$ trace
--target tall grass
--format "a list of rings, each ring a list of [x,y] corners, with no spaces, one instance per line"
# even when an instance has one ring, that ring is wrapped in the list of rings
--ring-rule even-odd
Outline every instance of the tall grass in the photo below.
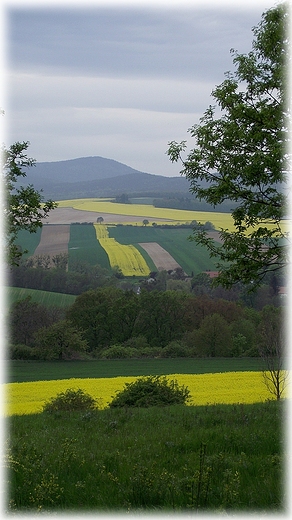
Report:
[[[275,401],[250,405],[222,405],[191,407],[177,405],[172,407],[143,409],[110,409],[85,412],[43,414],[19,417],[15,416],[9,419],[9,441],[7,453],[7,475],[8,485],[6,490],[7,508],[11,512],[47,511],[72,512],[100,511],[107,512],[190,512],[253,512],[262,513],[281,512],[284,508],[284,461],[282,424],[283,403]]]

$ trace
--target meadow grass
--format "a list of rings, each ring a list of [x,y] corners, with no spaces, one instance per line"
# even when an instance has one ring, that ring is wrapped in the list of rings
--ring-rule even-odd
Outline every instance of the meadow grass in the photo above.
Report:
[[[150,513],[225,513],[253,512],[257,514],[284,513],[285,477],[283,439],[283,402],[272,401],[267,403],[226,405],[153,407],[148,409],[108,409],[91,412],[61,412],[9,417],[8,422],[6,461],[6,508],[11,514],[40,512],[65,513]]]
[[[182,358],[170,359],[127,359],[105,360],[67,361],[36,361],[8,360],[6,367],[6,382],[22,382],[39,381],[76,378],[110,378],[120,376],[165,375],[174,373],[189,374],[202,374],[207,373],[243,371],[259,371],[263,368],[261,359],[257,358]]]
[[[46,401],[69,389],[81,389],[97,400],[101,409],[106,408],[118,391],[122,390],[126,383],[134,382],[136,378],[132,376],[121,376],[112,378],[76,378],[16,383],[6,383],[4,389],[4,415],[40,413]],[[262,372],[251,371],[239,372],[214,373],[200,374],[167,374],[167,380],[176,380],[180,386],[188,387],[190,394],[190,405],[250,403],[263,402],[272,397],[264,383]]]

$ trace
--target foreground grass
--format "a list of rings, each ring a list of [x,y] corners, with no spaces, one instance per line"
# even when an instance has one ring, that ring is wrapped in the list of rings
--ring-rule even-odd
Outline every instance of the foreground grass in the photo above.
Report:
[[[279,512],[284,510],[283,430],[283,402],[272,401],[250,405],[173,406],[164,408],[136,409],[107,409],[94,412],[55,413],[12,417],[8,420],[7,485],[6,493],[7,507],[10,511],[27,512],[31,510],[76,511],[133,512],[139,510],[151,512],[166,511],[255,511]]]

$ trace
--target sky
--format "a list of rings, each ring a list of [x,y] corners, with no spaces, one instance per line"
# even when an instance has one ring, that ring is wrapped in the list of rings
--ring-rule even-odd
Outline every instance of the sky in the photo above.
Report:
[[[226,71],[234,71],[231,47],[242,53],[250,52],[253,38],[252,27],[258,24],[264,11],[276,5],[272,0],[235,1],[197,0],[118,1],[40,1],[6,1],[2,3],[2,26],[4,30],[4,55],[2,60],[4,72],[1,106],[5,112],[4,134],[6,146],[16,141],[30,141],[29,153],[37,162],[65,160],[89,156],[100,156],[118,161],[144,172],[168,176],[179,176],[180,164],[172,164],[166,154],[169,141],[187,140],[190,149],[193,143],[187,130],[199,121],[210,104],[215,104],[210,92],[224,80]]]

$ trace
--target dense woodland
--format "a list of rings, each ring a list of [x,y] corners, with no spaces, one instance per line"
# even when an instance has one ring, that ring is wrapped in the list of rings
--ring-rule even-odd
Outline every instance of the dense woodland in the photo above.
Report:
[[[9,315],[10,341],[9,356],[15,359],[63,359],[167,357],[203,357],[258,356],[260,343],[265,341],[266,329],[272,322],[275,329],[272,334],[277,335],[282,320],[283,306],[275,306],[271,295],[271,288],[267,287],[268,293],[262,299],[261,309],[246,305],[240,298],[227,299],[217,296],[212,288],[204,285],[194,285],[188,292],[179,288],[160,290],[156,288],[159,282],[154,280],[147,287],[154,285],[150,290],[143,286],[138,292],[111,285],[90,289],[77,296],[74,304],[65,310],[46,307],[27,298],[12,304]],[[169,279],[168,282],[183,284],[187,281]],[[167,273],[158,273],[166,279]]]

